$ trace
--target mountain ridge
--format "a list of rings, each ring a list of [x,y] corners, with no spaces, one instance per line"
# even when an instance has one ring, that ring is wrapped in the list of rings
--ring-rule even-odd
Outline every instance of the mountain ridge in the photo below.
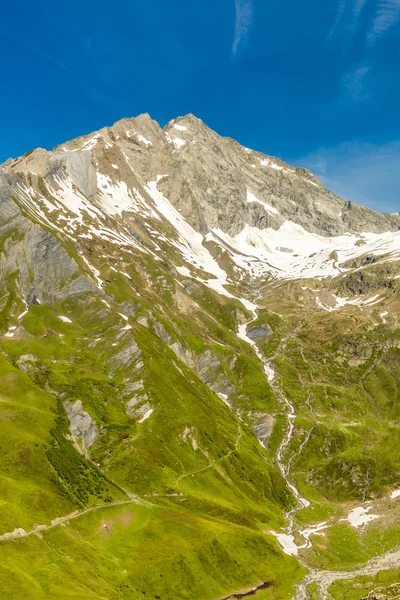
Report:
[[[385,230],[396,230],[400,225],[400,217],[396,215],[386,214],[384,219],[382,214],[357,204],[342,200],[325,188],[317,178],[308,171],[302,168],[293,168],[282,161],[245,148],[230,138],[222,138],[210,129],[200,120],[190,114],[170,121],[163,129],[146,113],[137,117],[119,120],[112,125],[57,146],[50,152],[37,149],[24,156],[14,160],[12,165],[6,166],[6,171],[18,172],[18,164],[27,162],[25,168],[29,171],[28,164],[39,166],[43,161],[44,155],[49,156],[61,154],[67,149],[78,150],[92,145],[96,146],[96,138],[102,140],[102,136],[108,137],[107,148],[111,144],[132,144],[133,140],[141,149],[141,154],[150,154],[152,158],[144,163],[143,158],[136,156],[135,167],[144,179],[151,180],[156,174],[149,163],[155,154],[160,154],[159,160],[165,159],[166,143],[173,146],[172,152],[176,155],[180,155],[180,149],[190,155],[183,157],[192,169],[195,161],[192,155],[192,146],[197,143],[196,136],[201,138],[201,146],[209,151],[207,141],[211,144],[220,146],[212,158],[221,154],[221,148],[228,147],[225,153],[225,158],[237,160],[233,167],[237,169],[238,152],[240,161],[239,165],[243,168],[249,161],[243,160],[241,154],[246,153],[255,159],[250,161],[251,167],[260,172],[260,165],[265,167],[261,177],[270,182],[269,197],[275,193],[276,186],[279,181],[278,175],[287,175],[290,182],[290,175],[296,179],[295,184],[300,186],[303,179],[316,187],[320,187],[327,192],[329,202],[340,202],[340,206],[345,209],[351,206],[356,213],[354,219],[363,217],[371,228],[363,231],[371,231],[376,227],[380,228],[379,233]],[[308,229],[324,235],[330,235],[346,231],[337,224],[329,226],[317,226],[318,231],[315,230],[315,224],[309,223]],[[236,181],[237,187],[230,189],[231,194],[239,194],[242,206],[247,201],[243,196],[243,182],[240,178]],[[362,230],[363,223],[353,224],[351,222],[346,224],[349,233]],[[178,209],[182,209],[175,197],[174,189],[168,191],[170,200]],[[324,220],[324,210],[318,209],[314,203],[314,209]],[[343,211],[337,211],[335,218],[348,217],[347,213],[339,214]],[[154,144],[162,147],[159,149],[153,146],[153,142],[144,136],[156,138]],[[293,209],[284,216],[292,216],[296,221],[296,216]],[[297,192],[292,183],[289,195]],[[212,172],[211,167],[207,164],[209,170],[205,173],[209,177]],[[204,156],[199,156],[203,166],[206,162]],[[232,227],[223,227],[225,232],[231,232]],[[198,223],[196,229],[204,230],[204,226]],[[373,223],[371,215],[374,215],[375,221],[380,221],[377,225]],[[229,173],[230,179],[235,183],[235,176]],[[306,194],[311,195],[315,190],[308,189]],[[108,176],[116,175],[108,168]],[[151,172],[141,172],[144,166]],[[304,215],[302,215],[300,225],[304,225]],[[184,141],[183,137],[190,137],[190,135],[194,138]],[[195,128],[188,135],[188,127]],[[172,131],[176,135],[172,139],[169,135]],[[300,200],[303,200],[302,189],[300,189]],[[329,209],[328,205],[324,204],[323,209]],[[304,210],[306,211],[311,208],[307,205]],[[272,226],[277,225],[272,218]],[[231,147],[239,149],[236,153]],[[286,187],[283,193],[288,195]],[[271,178],[273,174],[278,181]],[[38,161],[34,160],[39,153]],[[208,222],[207,227],[213,227]],[[178,142],[179,148],[174,147]],[[195,155],[198,148],[194,148]],[[183,168],[181,163],[178,168]],[[245,177],[250,177],[248,172]],[[271,218],[271,214],[265,216]],[[236,227],[233,231],[238,232]],[[255,190],[254,195],[258,196]],[[206,192],[203,188],[201,192]],[[367,214],[370,218],[366,219]]]

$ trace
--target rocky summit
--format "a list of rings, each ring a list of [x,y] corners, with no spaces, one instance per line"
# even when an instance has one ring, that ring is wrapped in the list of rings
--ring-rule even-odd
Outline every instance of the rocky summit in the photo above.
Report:
[[[331,193],[313,174],[219,136],[193,115],[181,116],[162,128],[146,113],[57,146],[52,152],[38,148],[0,166],[0,435],[2,455],[0,466],[0,598],[115,600],[215,600],[252,596],[285,600],[392,597],[400,576],[400,214],[381,214]]]

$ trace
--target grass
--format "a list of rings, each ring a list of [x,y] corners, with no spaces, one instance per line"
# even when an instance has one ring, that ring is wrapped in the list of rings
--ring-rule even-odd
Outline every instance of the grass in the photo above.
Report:
[[[400,580],[400,569],[392,569],[379,572],[377,575],[369,577],[367,576],[361,576],[354,578],[351,582],[347,581],[337,581],[330,586],[329,591],[335,600],[360,600],[365,597],[371,592],[379,588],[379,591],[384,594],[387,593],[387,597],[391,597],[388,588],[390,585],[397,584]],[[395,598],[398,595],[398,589]]]
[[[46,291],[50,302],[31,307],[21,321],[23,288],[18,272],[4,274],[0,304],[0,330],[5,333],[10,325],[20,325],[16,336],[1,341],[0,367],[1,533],[21,526],[28,530],[76,510],[125,497],[124,490],[141,496],[152,505],[111,506],[94,510],[64,525],[22,539],[0,543],[0,598],[50,598],[121,599],[142,598],[212,600],[263,581],[271,581],[272,587],[260,593],[259,598],[290,599],[294,584],[306,574],[296,559],[284,555],[271,533],[286,525],[285,513],[295,502],[276,465],[275,456],[287,428],[286,408],[275,396],[251,347],[236,336],[237,326],[252,316],[237,300],[219,295],[201,283],[191,297],[178,286],[173,264],[180,264],[179,252],[168,244],[160,261],[143,253],[132,254],[104,240],[100,254],[94,241],[82,238],[80,250],[63,241],[64,249],[80,268],[59,274]],[[380,496],[399,482],[399,399],[400,371],[399,330],[376,325],[367,311],[357,313],[357,322],[350,313],[309,313],[304,309],[302,288],[295,282],[281,282],[265,290],[268,309],[260,309],[255,325],[269,324],[274,334],[259,346],[266,358],[274,358],[277,385],[295,407],[294,434],[285,459],[292,455],[291,478],[312,504],[295,515],[300,526],[343,515],[351,504]],[[373,523],[364,533],[338,521],[324,536],[315,536],[306,557],[314,567],[350,569],[400,542],[400,529],[395,522]],[[73,447],[62,400],[80,400],[98,427],[99,437],[87,460]],[[84,251],[105,282],[106,306],[97,292],[72,295],[72,284],[81,272],[88,272],[79,254]],[[266,449],[262,448],[251,430],[253,414],[271,414],[275,424]],[[137,407],[148,401],[154,412],[144,423],[125,408],[136,383],[141,389]],[[200,379],[198,364],[207,352],[217,366]],[[224,382],[233,413],[212,390],[217,380]],[[195,365],[191,370],[168,346],[178,342]],[[7,253],[9,245],[21,241],[14,230],[0,240],[0,253]],[[154,322],[160,323],[171,339],[165,344],[155,333]],[[131,220],[137,239],[147,241],[143,226]],[[21,355],[34,355],[26,374],[21,371]],[[34,265],[28,265],[29,285],[36,285]],[[49,192],[43,179],[39,185],[45,197]],[[342,280],[347,290],[358,279]],[[126,320],[117,313],[127,314],[131,330],[125,330]],[[73,323],[62,323],[58,315],[66,315]],[[309,590],[312,600],[318,596],[312,585]],[[150,326],[136,322],[144,315]],[[111,270],[112,263],[128,275]],[[369,281],[375,286],[383,272]],[[231,268],[225,252],[220,259]],[[181,309],[177,300],[178,292],[185,306]]]
[[[66,526],[8,544],[0,543],[0,575],[3,583],[0,593],[0,598],[26,596],[34,600],[45,598],[112,598],[116,599],[157,598],[164,600],[191,599],[215,600],[224,595],[263,580],[273,583],[273,598],[290,599],[292,592],[292,582],[302,578],[304,571],[293,558],[282,556],[273,539],[249,529],[177,509],[149,509],[133,505],[132,507],[114,507],[93,512],[72,521]]]
[[[273,578],[276,597],[290,598],[293,579],[300,578],[302,570],[294,559],[287,558],[278,548],[275,539],[260,532],[283,526],[283,511],[294,503],[276,466],[245,423],[241,424],[223,402],[149,329],[135,325],[133,333],[140,350],[138,360],[143,365],[135,376],[135,365],[124,367],[110,377],[115,354],[132,339],[129,331],[120,337],[126,322],[91,295],[63,304],[32,306],[21,322],[26,334],[2,342],[4,372],[12,372],[18,381],[18,393],[13,389],[15,410],[25,429],[22,439],[28,439],[38,427],[32,450],[38,468],[22,472],[19,486],[14,482],[0,507],[1,530],[11,531],[18,526],[30,531],[35,523],[48,524],[54,517],[122,497],[121,488],[147,496],[162,506],[152,509],[134,508],[142,527],[116,525],[107,543],[97,538],[98,510],[64,527],[0,546],[3,589],[10,597],[108,597],[217,598],[266,578]],[[168,326],[171,336],[183,340],[191,352],[201,354],[211,347],[221,363],[219,373],[226,373],[243,394],[236,402],[253,410],[272,410],[275,404],[258,359],[224,327],[213,325],[212,337],[216,337],[216,330],[223,331],[226,347],[204,340],[204,332],[188,321],[176,319]],[[79,454],[69,440],[69,427],[62,403],[50,389],[71,401],[79,399],[94,419],[101,435],[90,455],[99,468]],[[142,424],[125,412],[125,385],[140,378],[154,410],[151,418]],[[17,368],[21,356],[29,354],[36,357],[27,375]],[[10,447],[2,446],[14,479],[19,468]],[[198,449],[182,436],[187,427],[192,428]],[[288,563],[289,579],[279,578],[280,565]],[[1,429],[6,445],[12,438],[3,421]],[[60,314],[69,316],[73,324],[59,320]],[[33,395],[31,404],[26,408],[27,390]],[[27,421],[35,423],[29,434],[25,431]],[[40,407],[41,420],[31,414]],[[225,367],[235,361],[234,371]],[[146,303],[136,311],[146,312]],[[96,338],[103,340],[100,345],[93,345]],[[179,494],[175,503],[170,494]]]
[[[351,570],[373,558],[397,547],[400,543],[400,528],[397,511],[391,520],[379,519],[370,523],[366,529],[357,529],[346,523],[339,523],[327,529],[324,537],[314,538],[312,548],[307,553],[307,559],[310,565],[319,568]]]
[[[14,368],[0,354],[0,417],[1,421],[0,436],[0,447],[3,458],[0,467],[0,476],[2,491],[0,507],[0,521],[1,533],[11,531],[16,527],[30,527],[34,523],[47,522],[58,514],[67,514],[74,508],[71,502],[59,494],[59,490],[53,480],[50,466],[46,458],[45,447],[50,441],[51,437],[49,432],[54,425],[54,415],[52,411],[57,403],[55,397],[34,384],[27,375]]]

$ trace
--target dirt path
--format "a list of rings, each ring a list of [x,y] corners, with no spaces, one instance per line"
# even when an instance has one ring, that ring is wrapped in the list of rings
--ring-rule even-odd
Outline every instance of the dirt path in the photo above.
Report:
[[[135,496],[135,497],[131,494],[131,499],[129,500],[106,503],[94,506],[79,512],[77,511],[66,516],[54,518],[50,525],[39,525],[34,529],[27,532],[21,528],[17,528],[12,532],[3,534],[0,538],[0,542],[5,542],[17,539],[28,537],[32,535],[53,529],[63,524],[64,523],[80,517],[90,512],[110,507],[133,504],[140,505],[150,505],[150,503],[146,502]]]
[[[179,487],[179,482],[185,478],[205,471],[213,467],[217,463],[229,457],[233,452],[237,451],[239,446],[240,440],[242,436],[242,428],[239,422],[238,425],[238,434],[236,439],[234,448],[221,457],[215,459],[210,461],[208,465],[200,469],[190,472],[184,474],[179,477],[176,481]],[[208,454],[205,454],[207,457],[208,459]]]

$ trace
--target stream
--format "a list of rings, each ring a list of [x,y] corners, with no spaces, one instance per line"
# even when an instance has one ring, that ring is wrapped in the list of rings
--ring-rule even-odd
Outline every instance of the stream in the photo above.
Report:
[[[297,500],[297,506],[285,514],[289,524],[283,533],[273,533],[286,554],[297,557],[299,550],[311,547],[310,536],[329,527],[329,522],[323,522],[299,531],[300,536],[304,539],[304,544],[296,545],[294,534],[294,516],[297,511],[310,506],[310,502],[301,496],[299,491],[290,479],[290,470],[291,458],[286,465],[284,459],[284,454],[292,439],[294,431],[294,422],[297,416],[295,408],[287,398],[275,380],[275,372],[270,364],[274,360],[275,355],[269,359],[265,359],[255,342],[247,336],[247,330],[258,317],[257,312],[258,307],[245,300],[245,307],[252,312],[253,318],[244,324],[239,326],[238,336],[252,346],[262,364],[269,383],[275,395],[287,409],[288,429],[277,451],[276,459],[279,470]],[[338,580],[349,580],[362,575],[371,576],[375,575],[381,571],[400,567],[400,549],[395,549],[370,560],[364,565],[352,571],[340,571],[318,570],[310,568],[305,562],[301,561],[303,565],[310,571],[303,581],[296,585],[296,592],[293,600],[309,600],[310,595],[306,587],[314,581],[317,585],[319,600],[325,600],[331,596],[328,591],[331,584]],[[284,345],[291,334],[282,340],[280,346]],[[245,596],[239,594],[228,598],[240,598]],[[257,595],[258,588],[254,588],[253,595]],[[307,442],[311,432],[309,432],[308,436],[302,446]]]
[[[294,431],[294,421],[297,415],[294,407],[283,393],[276,383],[275,378],[275,372],[269,364],[274,360],[274,356],[268,360],[264,358],[256,343],[247,336],[247,330],[251,324],[258,318],[256,305],[246,306],[253,314],[253,318],[246,323],[239,326],[238,336],[251,345],[263,365],[264,371],[276,398],[280,400],[286,406],[287,410],[288,429],[278,449],[276,457],[277,464],[280,471],[288,486],[297,500],[298,504],[301,508],[307,508],[311,503],[306,499],[301,497],[300,492],[291,481],[289,477],[290,465],[290,460],[287,466],[283,459],[285,450],[291,442]],[[314,533],[324,528],[326,524],[322,523],[311,528],[306,529],[300,533],[305,541],[304,545],[298,546],[295,544],[293,532],[294,528],[294,521],[293,516],[298,509],[295,507],[286,514],[288,521],[288,526],[284,534],[275,534],[284,551],[290,555],[297,555],[299,549],[308,547],[311,543],[308,538]],[[286,339],[280,343],[285,344]]]

